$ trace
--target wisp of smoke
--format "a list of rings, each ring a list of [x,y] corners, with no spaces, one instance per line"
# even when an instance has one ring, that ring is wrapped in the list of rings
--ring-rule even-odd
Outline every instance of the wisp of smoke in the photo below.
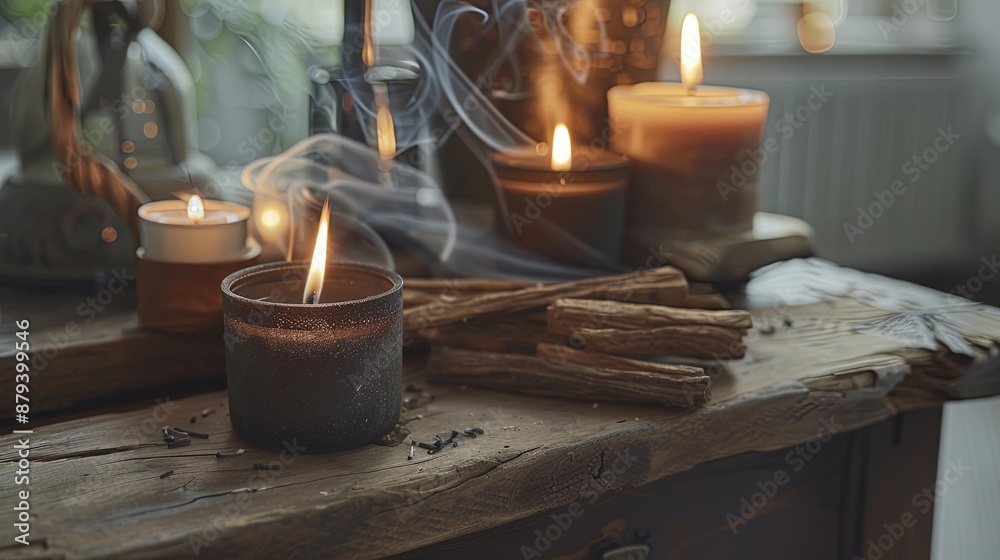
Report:
[[[519,82],[518,56],[524,43],[552,45],[574,81],[585,82],[589,69],[589,54],[574,41],[564,22],[569,9],[592,0],[491,0],[488,10],[460,0],[443,0],[438,6],[432,27],[416,15],[414,40],[410,44],[377,50],[373,67],[363,62],[363,33],[352,27],[364,22],[345,22],[342,77],[355,109],[364,115],[365,139],[373,144],[378,106],[375,91],[380,67],[404,68],[415,73],[417,82],[405,100],[395,99],[392,108],[397,154],[416,146],[441,146],[457,128],[467,129],[472,152],[485,162],[492,151],[511,150],[536,145],[534,141],[505,118],[492,102],[490,95],[520,95],[526,84]],[[558,279],[591,276],[614,265],[596,262],[593,269],[557,265],[511,246],[476,222],[460,223],[434,178],[405,162],[395,161],[387,173],[379,173],[380,159],[374,148],[337,135],[325,134],[305,139],[281,154],[250,163],[243,172],[243,183],[256,194],[285,204],[292,219],[282,248],[289,259],[299,255],[323,203],[328,198],[345,237],[366,248],[360,258],[391,264],[390,244],[408,251],[436,274],[481,275],[517,278]],[[456,30],[470,19],[482,26],[491,27],[499,34],[500,51],[493,54],[484,72],[472,79],[449,54],[458,38]],[[216,15],[260,54],[266,46],[258,44],[257,23],[235,9],[220,10]],[[309,34],[284,26],[285,46],[309,58],[330,45],[316,45]],[[501,89],[494,86],[495,72],[502,66],[514,69]],[[558,230],[552,234],[565,237],[568,248],[573,246],[573,237]],[[414,3],[412,14],[420,12]]]

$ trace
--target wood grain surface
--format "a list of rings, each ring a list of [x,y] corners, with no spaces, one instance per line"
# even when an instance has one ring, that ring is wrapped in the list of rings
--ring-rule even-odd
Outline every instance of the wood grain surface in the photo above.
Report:
[[[425,384],[419,363],[407,370],[404,378],[434,397],[410,391],[395,442],[432,439],[435,434],[478,425],[487,433],[431,456],[420,451],[408,462],[406,444],[372,446],[325,456],[261,450],[241,442],[228,425],[226,392],[212,392],[179,401],[168,400],[169,391],[135,411],[83,418],[40,428],[31,436],[33,540],[39,547],[2,546],[0,555],[11,558],[251,558],[325,557],[378,558],[487,529],[571,503],[579,497],[579,483],[599,475],[623,453],[633,459],[620,478],[623,487],[634,488],[712,460],[752,451],[777,450],[807,441],[826,431],[842,432],[873,424],[904,410],[937,406],[946,400],[1000,394],[1000,364],[997,357],[1000,311],[905,284],[838,268],[821,261],[797,261],[764,272],[746,289],[755,327],[746,335],[747,354],[739,360],[718,359],[698,362],[712,378],[712,402],[692,411],[664,407],[581,402]],[[188,447],[167,449],[159,430],[166,423],[210,433]],[[15,437],[0,437],[0,478],[10,481],[16,468]],[[245,447],[242,456],[216,459],[216,451]],[[0,486],[0,503],[12,503],[15,487]],[[255,462],[282,465],[280,471],[253,470]]]

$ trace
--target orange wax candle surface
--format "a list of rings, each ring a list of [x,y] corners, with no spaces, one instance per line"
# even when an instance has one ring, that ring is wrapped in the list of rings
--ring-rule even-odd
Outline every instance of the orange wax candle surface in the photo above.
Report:
[[[704,157],[704,151],[717,152],[723,149],[759,144],[769,104],[769,97],[763,92],[725,87],[699,86],[687,93],[687,88],[679,83],[644,83],[635,85],[614,87],[609,93],[609,106],[613,128],[617,135],[614,141],[615,150],[634,160],[658,161],[669,167],[681,167],[689,165],[702,157],[694,157],[696,151]]]

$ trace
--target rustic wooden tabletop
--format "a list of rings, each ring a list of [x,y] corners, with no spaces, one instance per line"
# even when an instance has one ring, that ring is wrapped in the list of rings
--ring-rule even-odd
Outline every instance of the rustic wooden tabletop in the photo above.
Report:
[[[226,392],[212,391],[176,400],[170,388],[220,371],[219,359],[186,343],[183,337],[164,338],[130,328],[99,312],[81,335],[71,335],[32,382],[33,404],[56,411],[101,397],[147,389],[158,397],[134,398],[132,410],[81,417],[34,428],[30,437],[31,546],[0,544],[0,555],[12,558],[350,557],[373,558],[403,552],[521,519],[568,504],[579,497],[579,487],[625,456],[627,465],[617,480],[618,487],[643,485],[708,461],[748,452],[782,449],[815,438],[819,433],[855,430],[908,410],[938,406],[946,401],[1000,394],[1000,310],[897,281],[844,269],[816,259],[786,262],[760,272],[737,299],[752,310],[754,322],[744,359],[704,362],[713,380],[711,402],[693,411],[602,402],[592,403],[531,397],[424,383],[418,361],[406,369],[403,383],[413,385],[393,441],[335,454],[311,455],[292,444],[280,452],[256,448],[240,440],[229,427]],[[40,311],[32,340],[38,348],[70,318],[80,322],[71,299],[58,310],[25,296],[3,308],[0,362],[0,385],[7,396],[13,381],[13,321]],[[409,439],[431,440],[435,434],[476,426],[486,434],[431,455],[421,449],[408,461]],[[134,341],[134,351],[152,354],[148,364],[126,371],[116,365],[115,351],[94,350],[93,339]],[[18,467],[17,442],[21,436],[0,437],[0,478],[12,481]],[[168,424],[209,434],[186,447],[168,449],[160,430]],[[19,487],[4,483],[0,489],[0,503],[14,503]],[[245,447],[241,456],[217,458],[216,452]],[[280,465],[279,470],[256,470],[253,464]],[[175,355],[175,364],[165,364],[164,350]]]

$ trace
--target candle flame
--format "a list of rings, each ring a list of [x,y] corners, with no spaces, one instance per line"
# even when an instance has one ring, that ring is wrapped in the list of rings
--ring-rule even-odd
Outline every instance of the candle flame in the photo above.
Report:
[[[373,0],[365,0],[364,29],[362,56],[363,61],[367,67],[371,67],[375,65],[376,59],[375,48],[373,38]]]
[[[396,154],[396,143],[393,118],[387,104],[378,106],[376,118],[377,146],[380,157],[383,161],[388,161],[393,159]]]
[[[318,230],[311,263],[303,294],[303,303],[319,303],[324,280],[327,256],[327,247],[330,209],[328,199],[323,208]]]
[[[560,123],[555,128],[553,136],[551,156],[551,169],[554,171],[567,171],[571,169],[572,163],[572,146],[570,136],[566,126]]]
[[[703,77],[701,47],[701,36],[699,23],[696,15],[692,12],[688,12],[683,19],[681,31],[680,66],[681,80],[685,87],[689,89],[701,84]]]
[[[205,218],[205,210],[203,201],[199,195],[194,195],[188,200],[187,207],[187,218],[193,223],[197,223]]]

